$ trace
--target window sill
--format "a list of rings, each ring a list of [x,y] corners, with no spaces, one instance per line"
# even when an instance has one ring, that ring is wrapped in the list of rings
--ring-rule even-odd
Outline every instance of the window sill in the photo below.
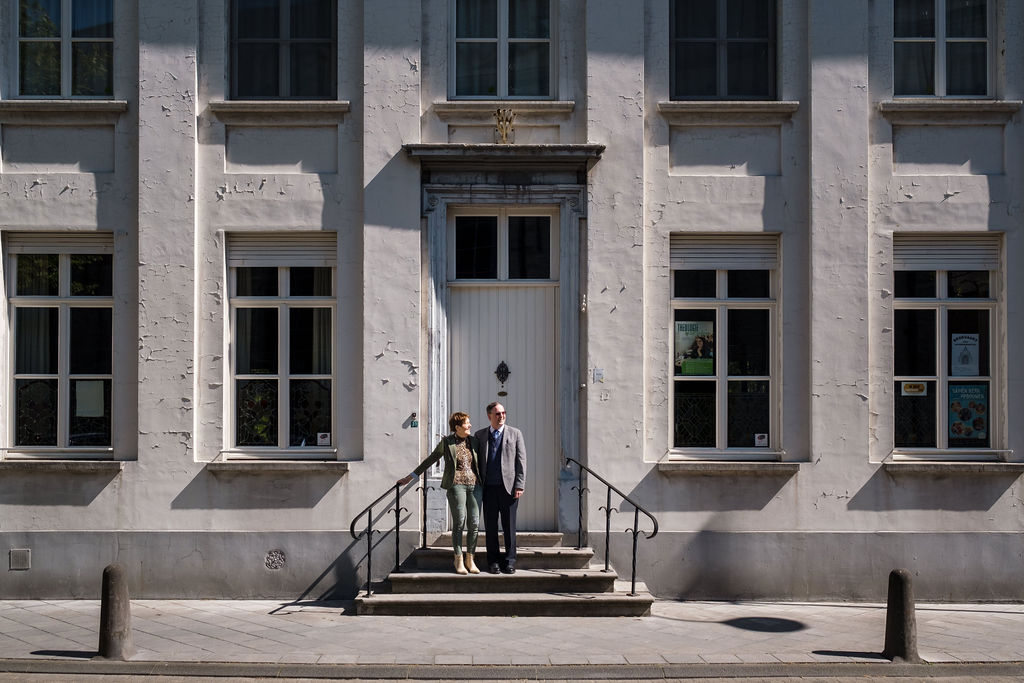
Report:
[[[351,109],[351,103],[346,100],[233,100],[209,102],[208,109],[218,121],[225,124],[238,125],[312,126],[338,124]]]
[[[115,123],[121,115],[128,111],[129,105],[126,100],[62,99],[17,99],[15,100],[0,100],[0,123],[25,122],[52,124],[79,123]]]
[[[68,459],[55,459],[34,458],[30,459],[8,459],[0,461],[0,472],[57,472],[77,474],[105,474],[110,473],[117,474],[124,470],[126,461],[104,460]]]
[[[747,460],[743,461],[731,460],[665,460],[657,463],[657,470],[664,475],[718,476],[740,475],[749,476],[790,476],[797,473],[800,467],[800,462],[763,461]]]
[[[1022,100],[993,100],[926,98],[900,98],[879,102],[878,108],[882,115],[891,123],[918,125],[946,125],[959,123],[970,124],[1005,124],[1021,109]]]
[[[485,115],[492,118],[497,109],[510,109],[518,115],[554,115],[566,117],[574,111],[575,101],[535,100],[450,100],[433,103],[432,108],[436,115],[442,120],[447,121],[473,115]]]
[[[1017,477],[1024,472],[1024,462],[965,461],[936,461],[914,460],[899,460],[883,462],[883,467],[889,474],[948,475],[982,474],[987,475],[1010,475]]]
[[[722,126],[763,125],[780,125],[789,121],[800,106],[798,101],[742,101],[697,100],[693,101],[662,101],[657,103],[657,110],[670,124],[681,125],[711,125]]]
[[[231,460],[206,463],[206,469],[215,475],[222,474],[251,474],[255,475],[268,474],[276,475],[287,474],[328,474],[345,475],[349,469],[349,462],[334,460],[282,460],[260,459],[246,459],[244,460]]]

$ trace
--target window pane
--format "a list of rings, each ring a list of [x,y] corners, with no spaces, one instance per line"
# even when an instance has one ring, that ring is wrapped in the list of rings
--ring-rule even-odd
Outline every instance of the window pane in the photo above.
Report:
[[[717,2],[705,0],[675,0],[674,9],[673,38],[717,38]]]
[[[55,254],[18,254],[16,264],[17,271],[16,284],[16,295],[21,296],[56,296],[59,291],[59,256]]]
[[[550,38],[548,0],[509,0],[509,38]]]
[[[949,42],[947,46],[947,95],[960,96],[972,95],[983,96],[987,94],[987,44],[983,42],[971,42],[957,43]]]
[[[550,46],[546,43],[512,43],[508,45],[509,55],[508,82],[508,96],[531,96],[546,97],[549,93],[549,54]]]
[[[716,298],[716,270],[675,270],[674,275],[674,288],[673,297],[678,298]]]
[[[334,43],[300,43],[291,45],[290,80],[290,97],[331,98],[335,97],[334,76],[336,68]]]
[[[276,97],[280,96],[278,72],[279,48],[277,43],[242,43],[237,46],[237,62],[236,66],[237,74],[236,91],[238,97]]]
[[[759,97],[766,98],[771,96],[771,73],[773,66],[768,43],[730,43],[727,48],[727,64],[728,95],[735,97]]]
[[[235,0],[235,4],[237,19],[237,38],[280,38],[280,17],[279,0]]]
[[[987,36],[987,21],[986,0],[947,0],[947,37],[954,38],[983,38]]]
[[[895,383],[894,420],[894,446],[899,447],[927,447],[934,448],[936,444],[936,412],[935,391],[936,385],[935,381],[917,382],[897,382]]]
[[[332,269],[328,267],[291,267],[290,272],[290,295],[303,297],[314,296],[332,296]]]
[[[673,93],[674,98],[693,97],[713,97],[717,95],[717,49],[715,43],[694,43],[678,42],[675,46],[674,62]]]
[[[899,95],[934,95],[934,44],[930,42],[923,43],[895,43],[894,48],[894,59],[895,73],[894,94]]]
[[[335,20],[332,10],[332,4],[330,0],[290,0],[290,17],[291,31],[290,38],[295,39],[310,38],[331,39]]]
[[[58,308],[28,308],[20,307],[15,309],[16,338],[15,343],[15,374],[56,374],[58,370]]]
[[[113,43],[109,42],[96,43],[86,42],[73,42],[72,47],[72,95],[79,96],[113,96],[113,80],[112,67]]]
[[[950,336],[949,371],[950,376],[985,376],[990,374],[989,365],[989,310],[949,310],[947,315]]]
[[[675,310],[673,331],[674,335],[674,375],[679,376],[710,376],[715,374],[715,311],[706,309]]]
[[[497,278],[497,260],[498,256],[497,239],[497,218],[492,215],[482,217],[456,217],[455,251],[456,279]]]
[[[60,76],[60,46],[58,42],[35,42],[31,43],[21,43],[19,47],[19,83],[21,95],[60,95],[61,91]]]
[[[895,355],[894,372],[896,376],[931,376],[936,374],[936,312],[932,310],[895,310],[894,315],[894,351]]]
[[[747,310],[739,309],[728,311],[729,328],[728,333],[728,374],[732,376],[766,376],[770,374],[769,351],[769,310]]]
[[[70,308],[70,363],[69,370],[71,374],[111,374],[112,352],[112,308]]]
[[[85,37],[92,37],[113,38],[113,0],[72,0],[72,34],[74,38]]]
[[[19,36],[39,38],[44,37],[59,37],[61,33],[61,0],[19,0]]]
[[[497,96],[497,43],[458,43],[456,47],[456,96]]]
[[[290,313],[290,374],[329,374],[331,370],[331,354],[332,350],[331,337],[331,310],[322,308],[291,308]]]
[[[768,443],[770,418],[769,381],[729,381],[728,386],[728,428],[728,447],[753,447],[757,445],[757,435],[764,435],[764,442]]]
[[[989,271],[948,271],[948,298],[986,298],[990,297],[989,278]]]
[[[769,38],[774,17],[774,2],[770,0],[727,0],[727,38]]]
[[[952,383],[948,386],[949,426],[949,447],[990,447],[989,385],[986,381],[976,383]]]
[[[674,406],[674,447],[715,447],[715,381],[676,381],[675,385]]]
[[[15,381],[15,444],[19,446],[57,446],[57,379],[20,379]]]
[[[896,298],[934,298],[936,294],[936,271],[895,271],[894,276],[894,290]]]
[[[112,255],[106,254],[89,254],[87,255],[74,255],[70,256],[71,268],[71,287],[70,292],[72,296],[112,296]]]
[[[497,0],[457,0],[456,11],[457,16],[456,27],[456,38],[496,38],[498,22]]]
[[[109,446],[111,442],[111,381],[107,379],[71,380],[70,385],[69,428],[69,446]]]
[[[935,37],[935,23],[934,0],[894,0],[894,37],[898,38],[915,37]]]
[[[331,421],[331,381],[325,380],[294,380],[290,382],[290,417],[289,446],[318,446],[318,434],[323,433],[328,434],[327,443],[321,445],[330,445]]]
[[[278,269],[273,267],[238,267],[236,271],[236,296],[278,296]]]
[[[770,270],[730,270],[727,275],[728,293],[728,298],[770,298]]]
[[[238,446],[277,446],[278,430],[277,424],[278,384],[277,380],[238,380],[236,402],[236,441]]]
[[[514,216],[509,218],[509,279],[550,278],[550,217],[534,217]]]
[[[277,308],[239,308],[236,313],[236,341],[237,345],[236,370],[237,374],[276,374],[278,367],[278,345]]]

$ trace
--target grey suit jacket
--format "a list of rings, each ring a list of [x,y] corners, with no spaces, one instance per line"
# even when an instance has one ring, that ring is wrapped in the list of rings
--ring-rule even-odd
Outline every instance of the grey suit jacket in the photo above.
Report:
[[[526,457],[525,441],[521,431],[506,424],[503,433],[500,465],[504,486],[509,495],[513,494],[514,489],[525,489],[526,463]],[[486,482],[487,476],[486,469],[491,447],[490,440],[490,427],[475,432],[475,437],[479,441],[481,450],[480,468],[482,481]]]

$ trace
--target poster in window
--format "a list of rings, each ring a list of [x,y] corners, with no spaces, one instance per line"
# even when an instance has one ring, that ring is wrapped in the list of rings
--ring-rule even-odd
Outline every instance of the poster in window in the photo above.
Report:
[[[953,447],[969,445],[973,446],[987,439],[988,423],[988,384],[952,384],[948,387],[949,395],[949,445]]]
[[[710,376],[714,374],[714,321],[675,321],[675,363],[677,375]]]
[[[951,375],[956,376],[977,376],[979,364],[979,334],[964,334],[958,333],[951,336]]]

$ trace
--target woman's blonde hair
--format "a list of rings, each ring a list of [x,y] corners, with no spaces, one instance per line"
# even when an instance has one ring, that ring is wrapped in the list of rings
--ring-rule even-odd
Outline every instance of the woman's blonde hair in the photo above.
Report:
[[[457,411],[452,413],[449,419],[449,425],[451,432],[455,432],[456,427],[460,425],[464,422],[469,419],[469,415],[466,413],[461,411]]]

